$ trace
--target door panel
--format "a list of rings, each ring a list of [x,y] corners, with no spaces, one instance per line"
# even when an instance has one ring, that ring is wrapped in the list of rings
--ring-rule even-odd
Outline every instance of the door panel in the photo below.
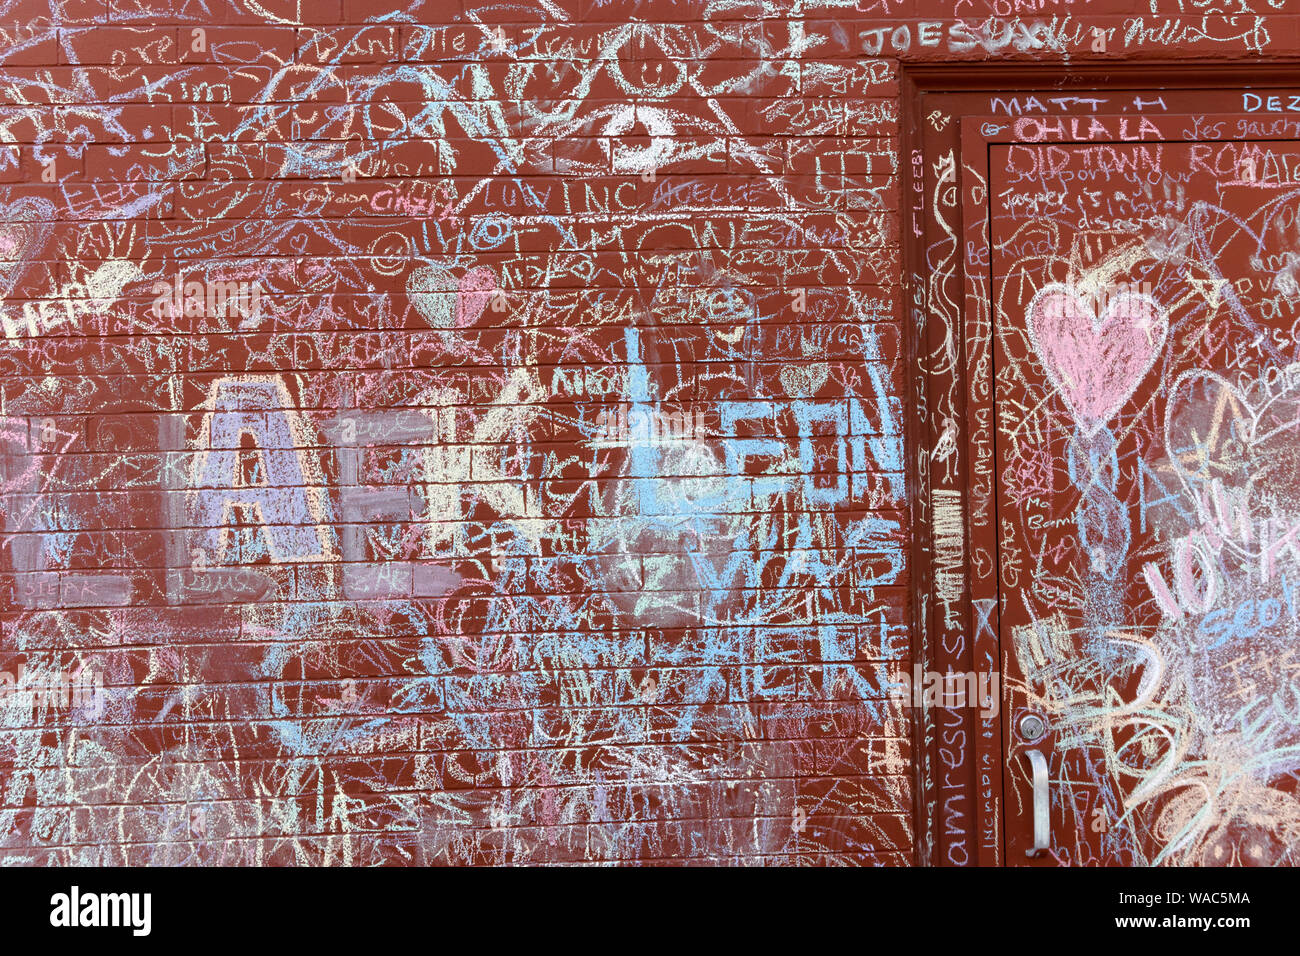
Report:
[[[1291,102],[1288,91],[1231,89],[1212,81],[1207,88],[1170,88],[1162,76],[1158,88],[975,90],[911,90],[904,97],[914,104],[904,153],[909,345],[911,356],[909,442],[917,483],[913,499],[914,545],[912,559],[918,581],[925,582],[914,606],[912,687],[929,675],[987,675],[1001,671],[994,511],[993,422],[989,348],[987,222],[987,142],[1032,139],[1078,129],[1090,137],[1149,135],[1154,125],[1165,138],[1199,139],[1237,135],[1300,136],[1300,120],[1257,111],[1251,118],[1207,117],[1205,112]],[[997,865],[1003,862],[1003,711],[922,702],[912,711],[916,764],[916,845],[918,862],[946,865]]]
[[[1300,144],[1282,140],[1193,142],[1215,118],[1222,137],[1248,117],[1185,117],[1183,136],[1155,136],[1129,117],[1132,141],[989,142],[987,153],[987,260],[994,429],[996,572],[1004,696],[1004,818],[1006,861],[1033,865],[1290,864],[1300,841],[1300,809],[1295,784],[1300,758],[1300,369]],[[1032,752],[1043,755],[1050,794],[1048,847],[1034,857]],[[1043,734],[1025,734],[1030,714],[1043,722]],[[1094,137],[1067,127],[1062,140]]]

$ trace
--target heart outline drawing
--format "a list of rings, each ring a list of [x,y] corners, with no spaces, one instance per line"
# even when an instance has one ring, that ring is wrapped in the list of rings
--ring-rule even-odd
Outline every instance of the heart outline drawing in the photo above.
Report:
[[[1249,392],[1219,373],[1201,369],[1187,369],[1170,385],[1162,433],[1167,461],[1189,501],[1200,501],[1206,483],[1238,488],[1249,506],[1260,490],[1267,487],[1279,470],[1293,469],[1280,486],[1287,489],[1295,485],[1294,435],[1300,428],[1300,364],[1284,373],[1281,390],[1254,398]],[[1200,472],[1186,468],[1180,451],[1205,443],[1213,433],[1225,434],[1223,426],[1228,425],[1227,437],[1239,444],[1237,485],[1225,485],[1231,476],[1226,469],[1233,462],[1217,462],[1207,452]],[[1219,421],[1199,421],[1191,398],[1198,387],[1206,393],[1204,407],[1234,415]],[[1211,400],[1210,388],[1218,389]],[[1212,468],[1220,473],[1211,477]]]
[[[7,299],[32,261],[44,246],[52,229],[55,214],[53,205],[46,200],[36,197],[24,197],[0,206],[0,301]]]
[[[1100,316],[1090,303],[1090,299],[1066,283],[1049,283],[1035,293],[1026,311],[1028,337],[1050,383],[1061,395],[1074,421],[1088,438],[1097,434],[1123,407],[1152,368],[1162,350],[1169,331],[1168,315],[1153,298],[1145,293],[1123,292],[1108,300]]]

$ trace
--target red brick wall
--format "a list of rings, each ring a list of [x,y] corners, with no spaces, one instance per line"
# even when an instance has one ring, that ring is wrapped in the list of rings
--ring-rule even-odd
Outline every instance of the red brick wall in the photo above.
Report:
[[[910,654],[900,201],[900,61],[1270,56],[1296,51],[1299,20],[1280,2],[915,2],[801,3],[548,0],[495,4],[351,0],[0,0],[0,670],[0,841],[7,861],[47,863],[391,863],[706,862],[898,864],[913,860],[909,713],[886,690]]]

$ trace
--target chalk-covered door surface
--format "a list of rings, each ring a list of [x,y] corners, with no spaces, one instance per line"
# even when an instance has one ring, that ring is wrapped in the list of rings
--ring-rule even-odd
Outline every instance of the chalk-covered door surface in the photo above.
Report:
[[[1300,862],[1300,497],[1300,148],[1295,131],[1234,116],[1187,116],[1150,123],[1134,117],[1016,126],[1018,142],[986,141],[989,345],[994,423],[998,624],[1004,669],[1003,772],[1005,859],[1011,865],[1268,865]]]

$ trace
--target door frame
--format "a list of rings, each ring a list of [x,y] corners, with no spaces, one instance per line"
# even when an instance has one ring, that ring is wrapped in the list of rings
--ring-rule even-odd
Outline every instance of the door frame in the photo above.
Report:
[[[899,212],[903,274],[895,315],[902,328],[910,575],[909,613],[910,655],[906,665],[909,674],[941,673],[952,665],[939,653],[933,616],[942,595],[935,573],[936,537],[929,456],[942,436],[942,424],[928,413],[928,396],[941,377],[924,364],[931,307],[927,300],[926,229],[930,205],[925,193],[924,175],[939,159],[925,152],[923,97],[928,94],[971,94],[1004,94],[1218,89],[1300,88],[1300,57],[1257,57],[1248,64],[1205,58],[1180,61],[1172,74],[1169,62],[1140,59],[1072,64],[1056,60],[1017,64],[956,63],[939,65],[900,64]],[[911,719],[914,856],[916,865],[963,865],[941,857],[941,841],[954,833],[938,778],[941,742],[935,734],[934,714],[923,705]],[[967,865],[1007,865],[1002,822],[1001,781],[1006,752],[1004,716],[999,706],[997,781],[992,804],[978,800],[981,770],[976,746],[968,746],[951,761],[952,749],[945,750],[947,779],[957,778],[964,786],[965,829],[958,834],[968,848],[960,855]],[[971,466],[974,444],[963,411],[973,396],[964,335],[958,343],[953,376],[963,405],[956,416],[960,433],[953,486],[961,491],[962,537],[967,548],[973,539],[968,500],[975,474]],[[969,561],[959,576],[966,633],[973,641],[977,627],[971,611],[972,587]],[[967,286],[960,246],[963,233],[960,219],[956,225],[955,288],[963,293]],[[1002,661],[1002,639],[995,626],[992,631],[998,661]],[[986,107],[954,113],[959,126],[962,116],[987,114]],[[956,189],[961,189],[960,149],[956,157]],[[965,716],[962,726],[974,737],[974,718]],[[966,320],[965,298],[956,319]],[[956,205],[959,215],[964,202],[959,191]],[[950,602],[952,580],[945,582]]]

